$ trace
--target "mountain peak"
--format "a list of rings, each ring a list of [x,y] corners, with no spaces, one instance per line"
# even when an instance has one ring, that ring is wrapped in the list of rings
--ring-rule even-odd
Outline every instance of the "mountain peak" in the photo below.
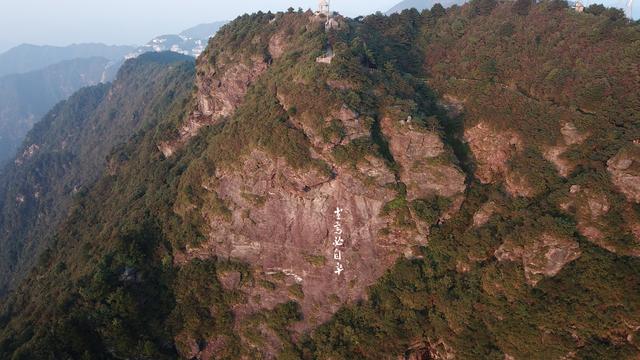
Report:
[[[22,254],[42,253],[38,263],[8,299],[0,314],[0,358],[35,358],[272,359],[424,359],[635,358],[640,352],[638,327],[640,323],[640,164],[637,78],[640,32],[619,10],[594,7],[580,14],[561,1],[546,2],[475,0],[466,5],[386,16],[377,14],[353,20],[336,15],[328,27],[326,17],[309,11],[245,14],[222,28],[195,62],[163,66],[164,58],[185,59],[172,54],[152,54],[127,62],[114,84],[85,89],[51,113],[40,129],[52,139],[52,152],[39,142],[24,144],[25,160],[1,190],[2,224],[13,238],[0,242],[9,259],[19,248]],[[65,193],[65,207],[53,210],[43,191]],[[24,237],[11,227],[35,222],[42,236]]]

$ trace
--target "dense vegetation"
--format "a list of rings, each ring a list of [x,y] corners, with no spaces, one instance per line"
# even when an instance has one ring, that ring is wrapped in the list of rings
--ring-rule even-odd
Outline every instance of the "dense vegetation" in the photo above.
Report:
[[[193,60],[188,57],[172,54],[148,54],[127,63],[123,66],[116,81],[112,84],[103,84],[83,89],[66,101],[59,104],[30,131],[15,161],[4,168],[0,176],[0,226],[3,230],[0,236],[0,296],[11,285],[17,285],[16,280],[22,278],[26,269],[32,266],[39,253],[46,247],[51,228],[57,226],[66,216],[75,196],[84,192],[103,172],[107,165],[106,158],[115,146],[126,141],[140,128],[151,126],[151,119],[164,111],[181,92],[191,91],[190,79],[193,69]],[[171,65],[185,63],[176,69]],[[115,162],[111,161],[111,169],[115,170]]]
[[[115,68],[109,68],[109,59],[95,57],[93,58],[69,60],[38,70],[22,74],[7,75],[0,78],[0,165],[13,158],[27,133],[37,121],[58,102],[69,97],[80,88],[112,80],[115,75]]]
[[[474,0],[470,4],[446,10],[439,6],[425,12],[409,11],[388,17],[377,15],[346,23],[348,28],[335,32],[308,25],[309,13],[279,14],[278,29],[291,36],[292,49],[275,61],[268,52],[272,14],[245,16],[224,27],[199,61],[200,71],[228,56],[228,49],[236,49],[243,62],[258,54],[273,65],[249,90],[244,104],[223,124],[206,128],[172,158],[164,159],[156,146],[177,130],[191,108],[189,70],[161,72],[156,80],[169,82],[148,105],[143,124],[132,130],[136,134],[109,154],[110,173],[77,195],[73,209],[28,277],[5,303],[0,318],[0,357],[18,359],[43,358],[174,358],[213,346],[219,358],[259,357],[255,349],[241,347],[241,337],[264,349],[275,343],[282,359],[391,359],[403,354],[436,352],[464,359],[504,359],[506,354],[518,359],[582,358],[631,360],[640,352],[640,259],[622,255],[625,246],[635,246],[625,220],[640,216],[638,206],[627,202],[608,180],[606,161],[640,136],[640,98],[634,90],[639,83],[640,28],[621,17],[618,11],[593,7],[586,14],[576,14],[561,1],[500,3],[490,0]],[[184,216],[206,201],[224,214],[224,203],[205,198],[196,183],[222,163],[233,163],[236,156],[256,147],[287,160],[292,167],[329,171],[321,161],[311,161],[308,139],[285,121],[289,112],[325,115],[320,104],[344,102],[367,118],[371,136],[335,150],[336,162],[355,165],[366,154],[381,158],[396,172],[397,166],[380,131],[381,114],[404,118],[413,113],[418,124],[441,134],[468,175],[469,183],[461,209],[446,222],[435,221],[449,201],[438,197],[408,203],[402,183],[397,186],[398,197],[383,210],[409,226],[409,209],[431,226],[428,244],[412,259],[400,259],[369,291],[368,300],[344,305],[329,322],[299,337],[289,327],[303,316],[294,300],[253,315],[237,328],[230,308],[247,300],[242,292],[225,289],[219,277],[231,269],[241,274],[239,281],[270,289],[274,284],[251,276],[250,265],[214,258],[175,266],[175,251],[199,243],[203,236],[199,216]],[[463,131],[484,120],[501,131],[514,131],[523,138],[524,150],[509,161],[509,167],[535,184],[532,197],[513,197],[500,183],[482,184],[474,177],[475,159],[461,139]],[[553,277],[541,278],[535,287],[528,285],[522,263],[498,261],[492,254],[507,240],[524,246],[543,231],[578,241],[582,255]],[[560,208],[573,184],[608,193],[614,206],[605,219],[612,251],[605,250],[579,233],[576,216]],[[567,119],[593,134],[584,143],[571,145],[566,155],[575,166],[567,177],[561,177],[542,155],[544,147],[556,144],[560,134],[558,119]],[[446,94],[465,99],[463,116],[453,115],[437,104]],[[475,213],[490,200],[499,210],[480,226],[472,226]],[[327,141],[345,131],[335,124],[310,123]],[[330,66],[317,66],[315,58],[322,55],[328,42],[336,54]],[[283,91],[302,107],[286,109],[278,105],[278,94]],[[80,92],[99,103],[107,90],[99,87]],[[351,86],[331,92],[324,84],[329,80],[346,82]],[[50,126],[40,134],[63,132],[64,127]],[[289,289],[293,299],[305,296],[296,288]],[[85,111],[65,104],[58,111]],[[143,69],[129,68],[129,75],[144,73]]]

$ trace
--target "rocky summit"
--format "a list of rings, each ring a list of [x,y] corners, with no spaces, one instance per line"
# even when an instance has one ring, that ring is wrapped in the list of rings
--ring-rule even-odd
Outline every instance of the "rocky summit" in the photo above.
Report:
[[[46,117],[48,125],[35,128],[3,180],[1,228],[25,228],[25,234],[0,237],[0,248],[7,256],[20,252],[20,260],[10,266],[0,320],[0,357],[15,359],[539,359],[635,359],[640,353],[640,189],[638,185],[640,152],[640,27],[618,10],[592,6],[579,13],[562,1],[515,1],[474,0],[465,5],[351,19],[322,10],[243,15],[220,29],[194,64],[178,55],[163,53],[128,60],[115,82],[69,99]],[[42,181],[50,174],[64,174],[75,180]],[[91,146],[105,133],[109,148]],[[50,211],[53,202],[64,204],[64,210]]]

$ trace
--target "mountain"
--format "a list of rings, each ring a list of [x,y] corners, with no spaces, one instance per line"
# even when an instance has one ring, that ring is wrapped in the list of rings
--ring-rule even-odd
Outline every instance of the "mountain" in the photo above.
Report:
[[[12,158],[27,133],[40,118],[58,102],[67,98],[80,88],[112,80],[117,70],[109,59],[93,57],[69,60],[58,63],[37,71],[0,77],[0,164],[4,164],[8,159]]]
[[[389,15],[396,13],[400,13],[404,10],[414,8],[420,11],[427,9],[431,9],[436,3],[440,4],[446,8],[455,5],[462,5],[468,1],[462,0],[445,0],[441,1],[429,0],[404,0],[394,6],[384,14]]]
[[[177,35],[164,35],[156,37],[144,45],[138,48],[133,52],[126,55],[128,59],[150,51],[160,52],[165,51],[170,51],[190,56],[197,57],[203,52],[208,43],[210,37],[214,36],[216,33],[226,22],[213,22],[215,23],[202,24],[186,30]]]
[[[132,58],[148,52],[157,52],[170,51],[194,57],[198,57],[205,48],[208,41],[201,39],[194,39],[178,35],[163,35],[156,37],[146,44],[138,48],[133,52],[126,55],[126,58]]]
[[[219,21],[217,22],[200,24],[186,30],[182,31],[179,35],[190,38],[206,40],[211,37],[215,35],[221,27],[228,23],[228,21]]]
[[[141,128],[149,125],[150,119],[157,115],[154,111],[164,111],[176,92],[191,88],[189,84],[193,59],[175,53],[150,53],[126,62],[120,70],[114,84],[101,84],[84,88],[69,99],[55,106],[27,135],[17,157],[0,173],[0,227],[3,231],[0,235],[0,288],[5,290],[12,281],[14,276],[20,278],[19,272],[29,268],[46,242],[47,234],[66,216],[75,195],[80,193],[103,173],[106,165],[105,159],[114,146],[125,142]],[[77,67],[73,67],[71,71],[77,71]]]
[[[7,40],[0,40],[0,53],[4,52],[15,46],[16,45],[12,42]]]
[[[118,128],[127,140],[106,153],[106,170],[68,202],[69,213],[37,240],[42,251],[20,251],[23,261],[41,254],[33,267],[7,297],[0,313],[0,358],[183,359],[569,359],[634,359],[640,354],[640,201],[639,92],[640,24],[630,23],[619,10],[593,7],[579,14],[560,2],[474,0],[464,6],[350,20],[336,15],[331,23],[311,12],[243,15],[221,29],[189,71],[171,63],[158,78],[133,68],[126,75],[168,87],[126,81],[122,100],[148,96],[157,100],[140,108],[144,126],[111,125],[113,117],[92,116],[92,107],[135,110],[136,104],[108,106],[117,93],[68,102],[69,119],[89,117],[90,123],[71,121],[36,132],[40,139],[57,139],[52,156],[66,146],[67,129],[78,129],[75,145],[93,150],[97,138]],[[46,165],[60,163],[65,172],[82,173],[80,164],[41,159],[42,166],[24,170],[23,179],[55,179],[58,186],[73,189],[75,185]],[[22,218],[20,206],[37,197],[33,187],[5,194],[2,229]],[[31,248],[19,234],[1,247]],[[24,144],[25,165],[39,150],[30,140]],[[45,219],[55,203],[48,202],[30,216]],[[93,164],[101,157],[77,152],[77,163]],[[17,189],[24,181],[17,181],[5,189]]]
[[[126,58],[136,57],[151,51],[156,52],[171,51],[196,57],[205,49],[209,38],[226,22],[215,22],[208,24],[202,24],[187,30],[178,35],[167,35],[154,38],[146,45],[136,48],[121,46],[108,46],[97,44],[74,45],[62,48],[42,46],[22,45],[0,55],[0,72],[20,72],[30,68],[36,68],[51,63],[48,67],[27,73],[0,78],[0,165],[13,156],[17,148],[21,143],[28,130],[57,102],[63,100],[82,87],[102,82],[111,81]],[[92,54],[102,54],[107,61],[99,61],[95,58],[87,58]],[[72,58],[58,63],[59,59]]]
[[[116,60],[120,59],[135,48],[127,46],[109,46],[101,44],[76,44],[64,47],[48,46],[40,46],[24,44],[13,48],[1,54],[0,55],[0,76],[23,73],[41,69],[48,66],[67,60],[82,58],[101,57],[110,60]]]

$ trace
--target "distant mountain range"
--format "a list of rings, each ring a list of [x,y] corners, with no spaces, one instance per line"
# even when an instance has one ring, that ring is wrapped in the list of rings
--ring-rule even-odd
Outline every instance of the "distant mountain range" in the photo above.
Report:
[[[68,60],[42,69],[22,74],[16,74],[0,77],[0,163],[4,163],[9,158],[13,156],[16,150],[21,144],[24,137],[37,121],[58,102],[70,96],[80,88],[104,82],[110,81],[114,78],[119,66],[114,66],[113,61],[100,57],[93,57],[89,58]]]
[[[156,118],[169,112],[168,107],[173,101],[166,101],[179,94],[189,95],[193,85],[194,58],[172,53],[148,53],[122,64],[116,79],[111,83],[85,87],[53,107],[33,128],[26,136],[18,157],[7,165],[0,175],[0,239],[9,238],[7,242],[0,241],[0,254],[11,254],[7,256],[0,255],[0,298],[6,281],[12,274],[11,268],[20,269],[29,262],[22,262],[21,246],[25,245],[26,254],[37,251],[47,233],[67,212],[78,189],[91,184],[102,172],[106,165],[106,158],[114,147],[132,137],[141,127],[154,122]],[[24,206],[15,213],[10,212],[11,206],[22,193],[26,194]],[[21,245],[13,240],[26,235],[30,240]],[[76,64],[74,69],[80,69],[82,64]],[[0,351],[0,360],[6,358]],[[48,204],[56,204],[51,209]]]
[[[439,3],[445,7],[449,7],[455,5],[462,5],[468,1],[462,0],[404,0],[399,3],[387,11],[385,14],[388,15],[401,12],[407,9],[415,8],[420,11],[426,9],[430,9],[437,3]]]
[[[0,53],[1,53],[15,46],[15,43],[12,42],[7,40],[0,40]]]
[[[205,40],[217,33],[218,30],[223,26],[229,22],[226,21],[217,21],[219,22],[207,23],[198,25],[183,31],[179,35],[186,37],[197,39],[203,39]]]
[[[82,87],[112,80],[126,59],[138,57],[144,53],[170,51],[193,57],[198,57],[207,45],[209,37],[213,36],[226,22],[215,22],[195,26],[176,35],[164,35],[156,37],[143,46],[109,46],[101,44],[81,44],[62,47],[49,46],[23,45],[15,47],[0,55],[0,165],[13,156],[16,150],[20,146],[25,135],[41,117],[57,103],[67,98]]]
[[[226,22],[222,21],[205,24],[201,24],[177,34],[162,35],[154,38],[146,44],[136,49],[132,52],[126,55],[126,58],[136,57],[144,53],[151,52],[157,52],[170,51],[194,57],[198,57],[207,46],[208,39],[216,33]]]
[[[19,74],[42,69],[46,67],[63,61],[82,58],[99,57],[105,58],[109,60],[118,60],[123,58],[127,54],[135,50],[135,47],[129,46],[110,46],[102,44],[76,44],[64,47],[50,46],[40,46],[27,44],[23,44],[15,47],[1,54],[0,55],[0,76],[12,74]]]

